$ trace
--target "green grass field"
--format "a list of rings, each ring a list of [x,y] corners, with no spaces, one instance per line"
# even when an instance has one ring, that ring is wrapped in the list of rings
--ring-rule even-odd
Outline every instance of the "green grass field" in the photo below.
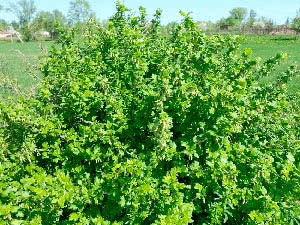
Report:
[[[282,64],[278,66],[271,76],[263,79],[270,82],[277,78],[275,76],[288,69],[289,65],[295,64],[300,66],[300,39],[296,41],[295,36],[284,35],[282,36],[274,36],[266,35],[262,36],[254,35],[247,35],[242,43],[241,48],[251,48],[253,52],[253,57],[260,57],[264,60],[276,55],[278,53],[288,53],[288,58]],[[288,90],[289,88],[290,93],[294,93],[300,89],[300,76],[297,76],[290,81],[288,85]]]
[[[29,71],[32,71],[34,65],[38,65],[39,59],[43,54],[42,52],[42,48],[47,48],[54,43],[52,42],[38,42],[20,43],[0,42],[0,70],[4,70],[9,74],[11,78],[15,78],[23,89],[27,89],[38,82],[29,75]],[[242,42],[241,49],[250,48],[253,50],[253,57],[260,57],[264,60],[276,55],[278,53],[284,52],[288,54],[288,59],[284,62],[274,71],[270,77],[263,79],[269,81],[276,79],[276,75],[287,70],[289,65],[294,64],[300,65],[300,40],[296,40],[294,36],[271,36],[267,35],[263,36],[253,35],[247,35]],[[289,84],[288,88],[291,93],[293,93],[300,90],[300,76],[294,78]]]
[[[39,63],[39,59],[43,54],[43,49],[45,50],[53,43],[49,42],[35,42],[23,43],[15,42],[13,43],[5,41],[0,41],[0,71],[4,74],[8,74],[12,79],[16,79],[20,87],[24,90],[28,89],[39,82],[31,76],[30,77],[31,72],[37,71],[37,67],[36,67]],[[7,90],[0,90],[0,94],[6,93],[7,95]],[[39,75],[36,72],[35,75]]]

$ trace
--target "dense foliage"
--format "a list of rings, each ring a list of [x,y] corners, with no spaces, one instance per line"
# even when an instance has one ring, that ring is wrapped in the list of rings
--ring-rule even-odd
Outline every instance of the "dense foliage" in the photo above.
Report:
[[[116,13],[110,21],[108,29],[103,29],[100,25],[92,24],[88,27],[83,40],[75,37],[75,31],[62,33],[59,48],[52,48],[42,68],[44,80],[35,98],[23,98],[10,104],[0,103],[0,224],[215,224],[286,224],[299,222],[300,179],[299,168],[299,114],[286,92],[286,83],[295,71],[293,67],[286,73],[280,75],[275,83],[268,85],[258,85],[257,80],[263,76],[267,76],[284,55],[278,55],[264,63],[251,59],[251,49],[239,53],[239,37],[207,36],[200,31],[190,17],[183,13],[184,20],[169,37],[160,34],[160,10],[156,13],[152,21],[148,23],[143,7],[140,16],[129,15],[125,6],[118,4]]]

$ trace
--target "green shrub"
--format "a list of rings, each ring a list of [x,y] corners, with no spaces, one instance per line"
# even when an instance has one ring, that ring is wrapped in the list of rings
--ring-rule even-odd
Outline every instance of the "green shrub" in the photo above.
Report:
[[[160,10],[156,14],[150,24],[145,18],[145,10],[141,8],[141,16],[128,15],[126,7],[117,3],[117,12],[110,21],[108,30],[97,24],[89,24],[83,40],[78,41],[74,31],[61,33],[60,47],[53,47],[46,62],[42,66],[44,79],[38,94],[33,98],[24,98],[10,104],[4,103],[0,104],[0,224],[226,224],[286,224],[299,222],[299,198],[300,194],[299,175],[299,114],[286,93],[286,81],[296,72],[295,67],[280,76],[275,84],[260,86],[256,81],[259,77],[268,75],[284,55],[278,55],[262,64],[250,58],[251,49],[239,53],[239,36],[207,36],[199,31],[191,18],[183,13],[184,19],[176,28],[173,34],[167,37],[160,34]]]

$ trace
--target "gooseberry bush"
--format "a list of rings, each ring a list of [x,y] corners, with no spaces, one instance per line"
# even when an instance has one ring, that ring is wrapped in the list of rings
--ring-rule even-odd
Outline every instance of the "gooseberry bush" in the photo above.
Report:
[[[145,9],[140,7],[140,16],[132,15],[124,5],[117,3],[117,13],[110,19],[108,29],[94,22],[89,23],[83,37],[76,36],[76,30],[64,31],[56,47],[52,47],[46,60],[41,67],[43,78],[42,84],[34,97],[24,97],[0,104],[0,224],[164,224],[168,225],[201,224],[298,224],[300,215],[299,115],[295,102],[287,93],[286,84],[296,71],[294,67],[279,75],[277,81],[271,84],[259,84],[258,79],[269,74],[285,55],[281,53],[263,63],[251,57],[251,49],[239,50],[239,36],[207,36],[199,30],[190,16],[181,12],[184,18],[171,35],[165,36],[160,33],[160,13],[159,9],[151,21],[147,20]]]

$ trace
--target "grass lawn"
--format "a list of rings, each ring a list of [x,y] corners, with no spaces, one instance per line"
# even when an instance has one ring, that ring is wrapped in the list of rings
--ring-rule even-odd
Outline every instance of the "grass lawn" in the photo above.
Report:
[[[45,48],[51,46],[54,42],[31,42],[22,44],[17,42],[12,43],[0,41],[0,71],[5,70],[12,78],[16,78],[22,88],[27,89],[38,82],[29,75],[29,71],[31,71],[33,65],[38,65],[39,59],[42,55],[41,45]],[[241,48],[251,48],[253,51],[253,57],[260,57],[264,60],[276,55],[277,53],[284,52],[288,54],[288,59],[284,62],[274,71],[270,77],[263,79],[266,81],[273,81],[279,73],[287,70],[289,65],[294,64],[300,65],[300,40],[295,40],[295,36],[272,36],[266,35],[262,36],[256,35],[246,35],[244,40],[241,44]],[[300,90],[300,75],[290,82],[288,86],[290,92],[293,93]],[[3,94],[3,90],[0,90],[0,94]]]
[[[9,75],[11,78],[16,79],[22,89],[27,89],[31,87],[38,82],[30,76],[30,71],[35,71],[34,67],[38,65],[39,59],[43,53],[42,49],[47,49],[54,42],[34,42],[24,43],[16,42],[12,43],[7,41],[0,41],[0,72],[2,72]],[[0,90],[1,94],[7,93],[7,90]]]
[[[300,39],[296,41],[295,36],[284,35],[282,36],[274,36],[266,35],[262,36],[256,35],[247,35],[242,43],[242,48],[251,48],[253,52],[253,57],[260,57],[264,60],[283,52],[288,54],[288,59],[286,60],[280,65],[275,70],[270,77],[264,78],[265,81],[272,81],[277,78],[275,76],[288,69],[289,65],[295,64],[300,66]],[[299,75],[289,82],[288,87],[290,93],[294,93],[300,89],[300,75]]]

